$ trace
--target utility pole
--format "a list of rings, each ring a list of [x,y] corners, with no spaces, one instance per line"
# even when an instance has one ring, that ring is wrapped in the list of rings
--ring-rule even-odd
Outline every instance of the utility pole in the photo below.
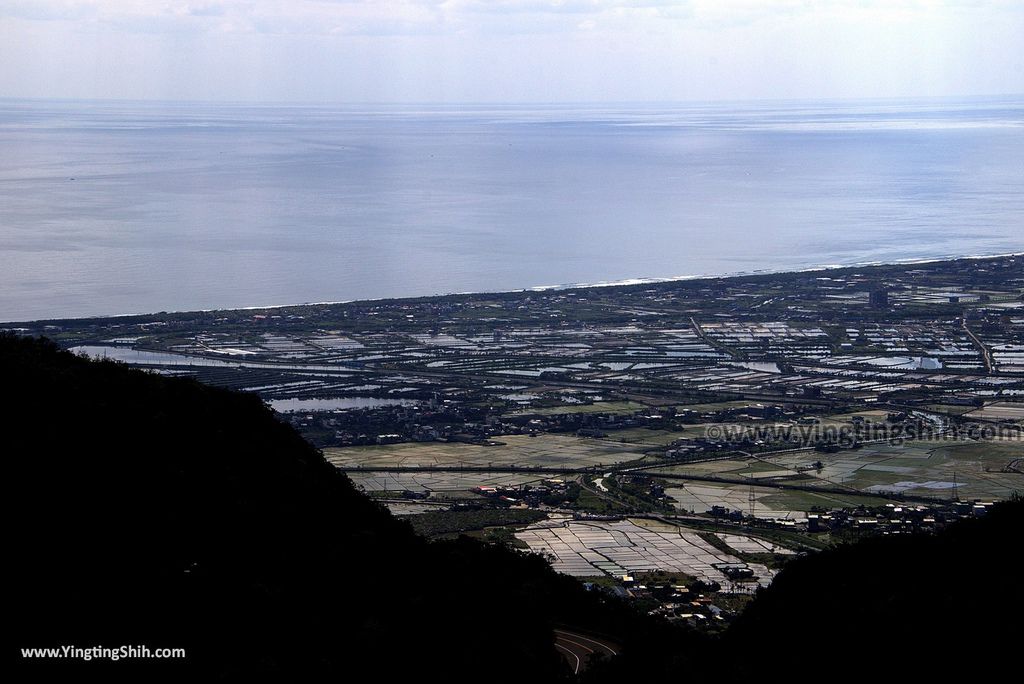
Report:
[[[748,501],[750,520],[750,524],[753,524],[754,517],[755,497],[753,487],[752,474],[751,477],[751,481],[749,486],[748,497]]]

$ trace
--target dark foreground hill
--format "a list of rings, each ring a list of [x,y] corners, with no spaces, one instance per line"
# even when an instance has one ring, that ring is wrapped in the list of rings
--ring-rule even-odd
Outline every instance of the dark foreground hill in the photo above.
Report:
[[[279,681],[344,680],[367,671],[385,681],[431,673],[444,678],[552,681],[566,674],[553,644],[551,625],[568,622],[586,628],[625,627],[631,618],[625,608],[583,591],[578,582],[553,573],[541,559],[468,541],[427,544],[360,493],[289,427],[279,423],[257,397],[218,390],[187,380],[159,377],[112,363],[85,361],[40,340],[0,336],[4,464],[9,530],[5,610],[15,638],[8,642],[8,656],[25,647],[145,645],[186,648],[186,662],[88,664],[92,672],[161,674],[232,680],[267,678]],[[82,663],[19,661],[30,673],[81,672]]]
[[[1006,681],[1020,678],[1021,616],[1024,612],[1024,570],[1019,562],[1024,545],[1024,499],[997,504],[985,518],[960,520],[935,535],[875,537],[790,561],[766,590],[761,591],[722,637],[704,644],[699,657],[689,657],[685,663],[668,663],[658,654],[674,647],[664,643],[648,648],[642,643],[593,675],[596,682],[657,681],[775,682],[882,681]]]
[[[997,504],[984,518],[961,520],[933,536],[876,537],[798,560],[787,566],[768,589],[761,593],[731,628],[723,647],[745,654],[737,669],[743,680],[762,671],[765,663],[777,663],[787,671],[803,673],[794,679],[810,679],[809,673],[844,673],[848,676],[881,677],[886,681],[973,681],[1003,679],[1009,669],[1021,675],[1021,616],[1024,611],[1024,568],[1020,561],[1024,547],[1024,499]]]

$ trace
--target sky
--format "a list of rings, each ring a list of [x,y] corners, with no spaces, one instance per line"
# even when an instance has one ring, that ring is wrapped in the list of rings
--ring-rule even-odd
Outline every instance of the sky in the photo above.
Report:
[[[1024,93],[1024,2],[948,0],[345,0],[0,0],[0,97],[199,100],[277,102],[569,102],[688,101],[1001,95]]]

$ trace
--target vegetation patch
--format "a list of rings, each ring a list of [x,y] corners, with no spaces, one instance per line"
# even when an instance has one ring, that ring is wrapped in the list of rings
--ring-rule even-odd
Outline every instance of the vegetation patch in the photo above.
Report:
[[[532,509],[513,509],[492,508],[486,509],[434,511],[421,514],[401,516],[398,517],[407,521],[420,536],[432,538],[495,527],[513,525],[524,525],[537,522],[546,518],[546,513]]]

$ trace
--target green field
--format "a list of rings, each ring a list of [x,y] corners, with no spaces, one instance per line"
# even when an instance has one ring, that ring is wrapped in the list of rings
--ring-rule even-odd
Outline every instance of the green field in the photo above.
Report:
[[[643,404],[631,401],[611,402],[596,402],[592,404],[568,404],[551,407],[533,408],[517,412],[525,415],[551,415],[585,413],[631,413],[649,408]]]
[[[502,446],[488,446],[448,442],[407,443],[379,446],[333,448],[325,449],[324,454],[328,461],[339,466],[409,467],[414,466],[465,466],[484,467],[537,466],[579,468],[599,466],[635,461],[644,456],[635,445],[556,434],[542,434],[535,437],[511,435],[501,437]],[[538,481],[551,475],[508,473],[499,474],[481,473],[412,472],[408,473],[349,473],[352,480],[368,490],[405,489],[444,492],[464,491],[480,485],[516,485]]]
[[[768,515],[775,513],[792,514],[805,512],[813,506],[832,507],[879,503],[882,499],[870,495],[896,492],[938,499],[952,499],[954,481],[959,498],[994,500],[1009,498],[1015,491],[1024,491],[1024,474],[1001,471],[1014,459],[1024,457],[1024,441],[913,441],[898,445],[884,443],[865,445],[859,449],[827,454],[810,449],[781,453],[777,455],[761,454],[759,461],[740,456],[727,460],[668,465],[651,472],[730,478],[751,478],[755,497],[755,513]],[[673,484],[670,494],[676,498],[680,508],[701,512],[713,504],[747,511],[751,486],[697,482]],[[775,489],[757,486],[757,480],[763,478],[812,486],[853,488],[863,493],[838,494]],[[820,460],[824,466],[820,474],[815,469],[805,470],[797,479],[796,468],[803,470]]]
[[[913,495],[940,498],[952,498],[953,482],[957,484],[957,493],[961,498],[1004,499],[1024,489],[1024,475],[999,472],[1014,459],[1024,457],[1024,442],[1014,440],[978,442],[962,441],[921,440],[895,444],[882,443],[865,445],[859,449],[826,454],[810,450],[786,453],[770,459],[781,466],[791,468],[805,467],[820,459],[825,467],[820,475],[812,470],[805,474],[821,479],[823,483],[850,487],[867,492],[898,491]]]
[[[703,431],[696,431],[688,428],[681,432],[643,428],[630,428],[622,430],[609,431],[601,441],[627,443],[649,448],[656,447],[664,447],[684,437],[693,437],[701,435]]]

